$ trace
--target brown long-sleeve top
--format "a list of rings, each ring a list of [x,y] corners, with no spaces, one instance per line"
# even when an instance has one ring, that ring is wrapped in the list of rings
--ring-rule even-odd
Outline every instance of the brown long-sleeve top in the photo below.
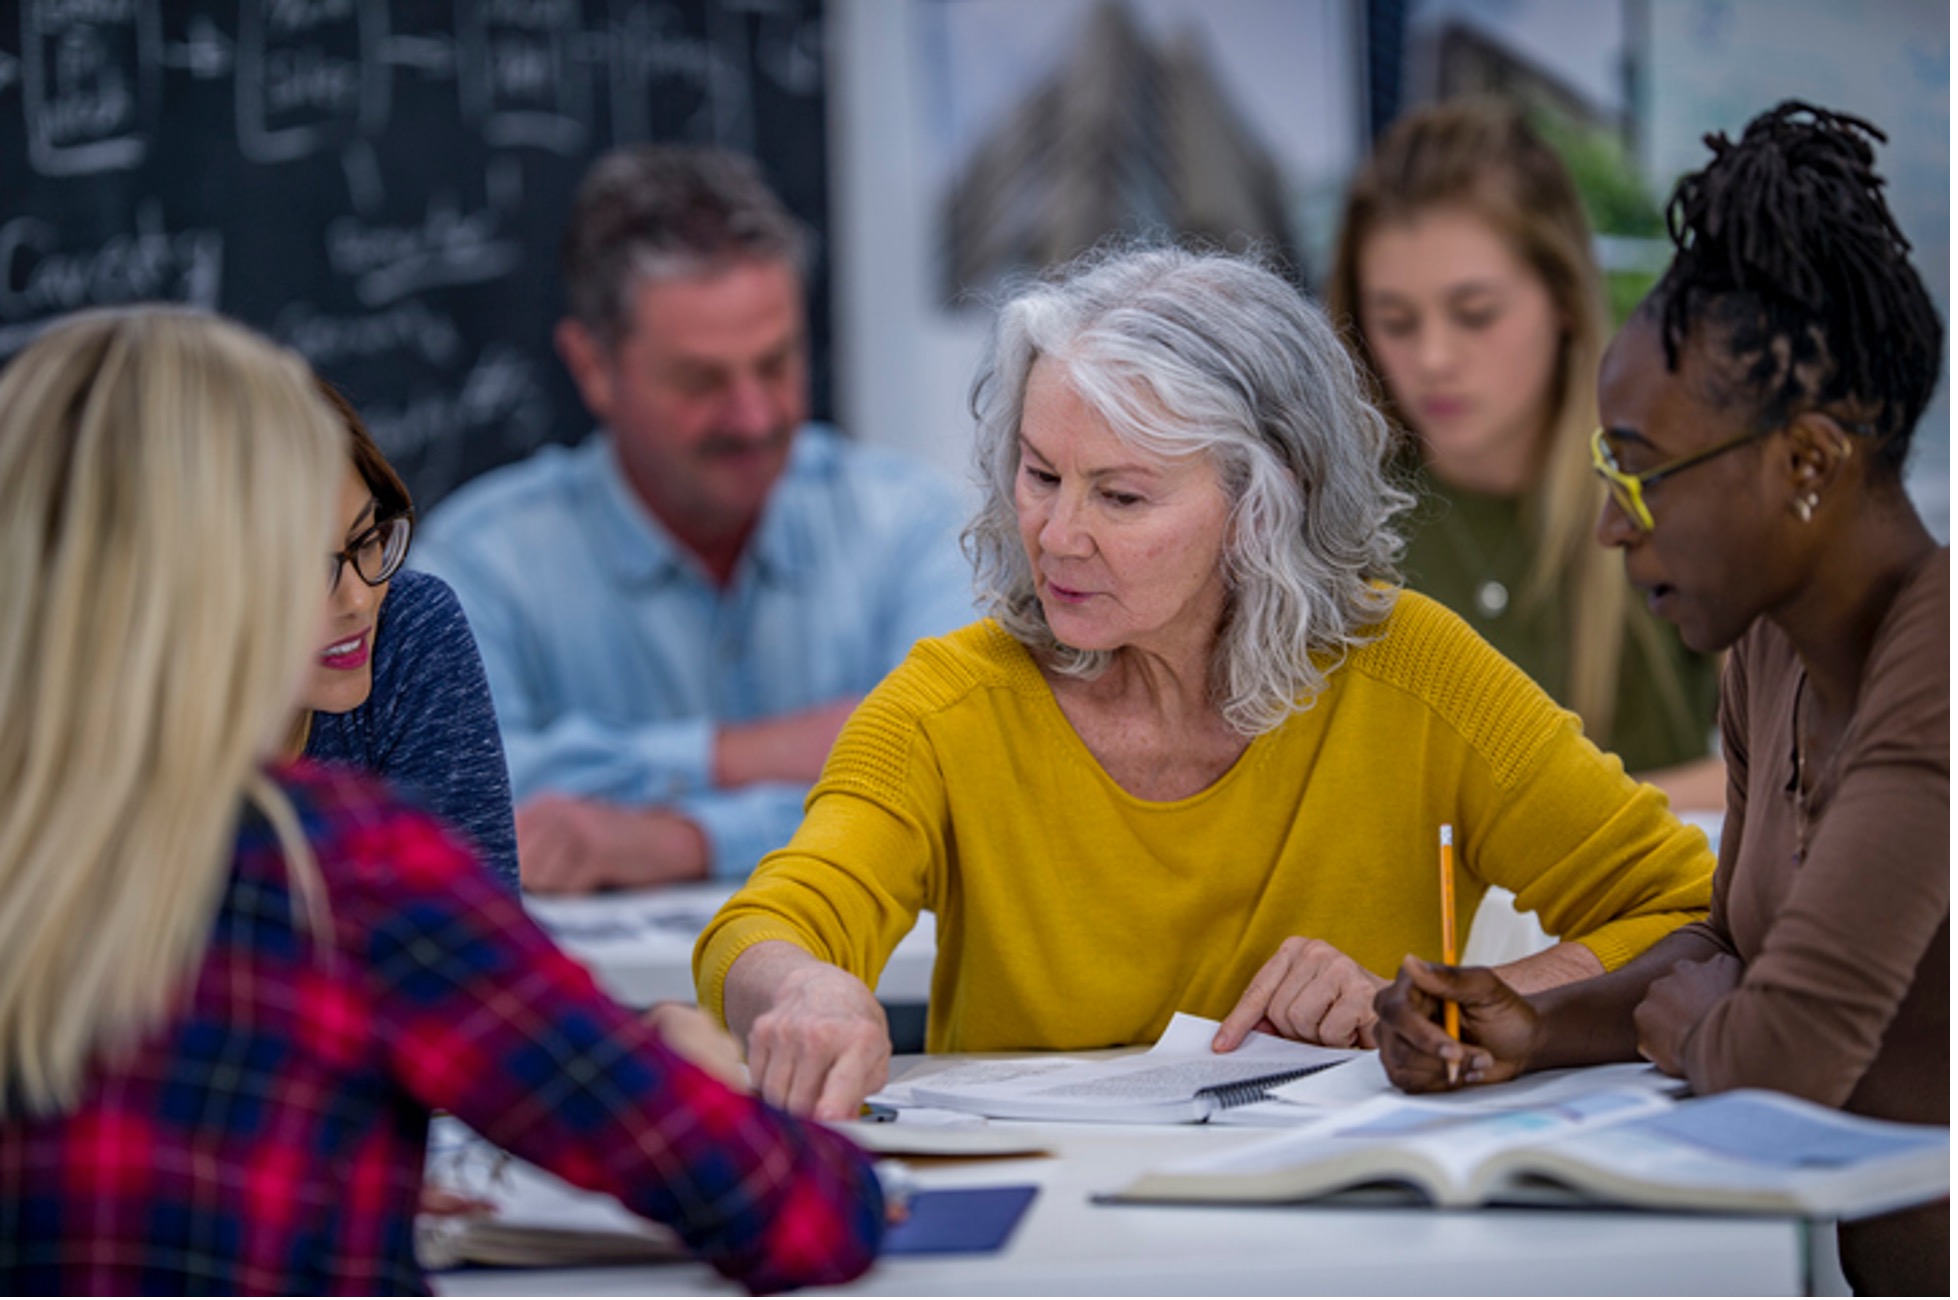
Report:
[[[1832,761],[1816,773],[1806,802],[1799,796],[1797,717],[1806,671],[1784,634],[1763,619],[1734,647],[1723,686],[1721,720],[1729,777],[1728,806],[1710,916],[1696,926],[1745,962],[1744,979],[1692,1031],[1684,1051],[1686,1074],[1698,1093],[1750,1086],[1772,1088],[1860,1114],[1919,1123],[1949,1123],[1949,550],[1938,550],[1910,575],[1879,626],[1853,713]],[[1853,1280],[1887,1289],[1909,1285],[1882,1261],[1897,1262],[1894,1233],[1880,1246],[1851,1224],[1843,1235],[1844,1263]],[[1947,1268],[1948,1208],[1914,1216],[1911,1254],[1936,1254],[1939,1270]]]

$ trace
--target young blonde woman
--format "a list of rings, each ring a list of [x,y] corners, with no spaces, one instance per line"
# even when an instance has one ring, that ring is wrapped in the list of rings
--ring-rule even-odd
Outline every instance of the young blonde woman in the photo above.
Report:
[[[1584,721],[1587,734],[1683,807],[1718,808],[1724,795],[1719,763],[1709,758],[1718,674],[1714,660],[1693,653],[1629,597],[1618,557],[1590,544],[1589,531],[1602,503],[1602,489],[1591,472],[1587,441],[1597,422],[1595,376],[1608,328],[1588,224],[1569,172],[1516,111],[1496,101],[1467,99],[1412,112],[1395,123],[1351,184],[1327,291],[1329,311],[1382,385],[1385,405],[1418,439],[1419,507],[1406,522],[1408,584],[1448,605]]]
[[[882,1202],[866,1160],[846,1142],[734,1093],[691,1061],[713,1051],[684,1012],[647,1023],[605,999],[467,849],[362,776],[309,765],[267,765],[287,740],[306,668],[319,649],[348,441],[298,360],[236,326],[179,309],[141,308],[88,314],[54,326],[0,373],[0,1207],[0,1291],[13,1294],[425,1292],[412,1245],[430,1111],[445,1107],[504,1147],[674,1225],[715,1265],[755,1290],[846,1280],[866,1267],[879,1238]]]

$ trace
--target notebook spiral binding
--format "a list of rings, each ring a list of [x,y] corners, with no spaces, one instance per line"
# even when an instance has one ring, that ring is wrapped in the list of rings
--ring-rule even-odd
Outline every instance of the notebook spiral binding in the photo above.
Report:
[[[1213,1085],[1197,1090],[1197,1096],[1214,1100],[1220,1109],[1226,1109],[1267,1099],[1270,1089],[1324,1070],[1337,1062],[1328,1062],[1230,1083]]]

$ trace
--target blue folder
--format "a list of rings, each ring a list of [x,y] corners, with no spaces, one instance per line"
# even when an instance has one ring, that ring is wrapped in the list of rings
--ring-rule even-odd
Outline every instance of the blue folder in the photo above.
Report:
[[[925,1190],[913,1194],[906,1219],[888,1229],[882,1253],[887,1256],[992,1253],[1002,1248],[1039,1189],[1031,1184],[990,1187]]]

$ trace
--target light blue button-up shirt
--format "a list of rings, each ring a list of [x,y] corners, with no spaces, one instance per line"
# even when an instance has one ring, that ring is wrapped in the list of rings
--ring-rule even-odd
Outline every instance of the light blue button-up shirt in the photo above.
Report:
[[[768,784],[723,791],[710,783],[715,726],[764,719],[866,692],[903,659],[916,639],[945,633],[975,618],[971,570],[957,545],[962,513],[956,493],[929,470],[893,453],[848,443],[823,426],[807,426],[799,433],[786,470],[727,588],[719,587],[631,493],[603,432],[572,449],[553,447],[473,481],[440,504],[417,534],[413,562],[447,580],[460,598],[482,651],[518,801],[549,790],[626,804],[669,806],[695,820],[709,838],[713,874],[739,879],[798,826],[807,786]]]

